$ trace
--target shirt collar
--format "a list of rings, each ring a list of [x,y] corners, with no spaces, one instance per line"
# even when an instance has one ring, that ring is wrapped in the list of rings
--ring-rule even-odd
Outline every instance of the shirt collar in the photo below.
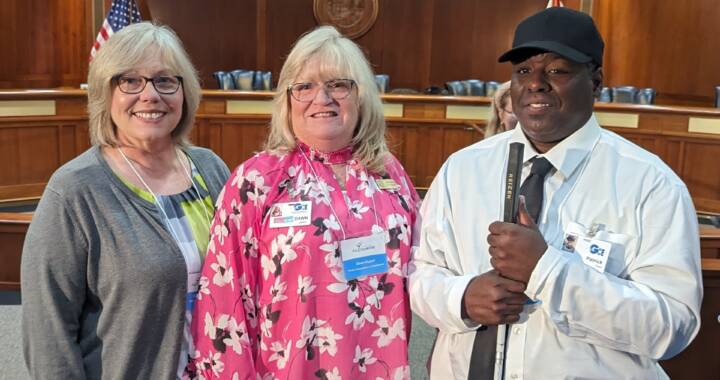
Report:
[[[297,148],[303,151],[307,155],[308,159],[326,164],[334,165],[335,164],[344,164],[351,160],[353,156],[353,146],[348,146],[332,152],[323,152],[307,145],[299,140],[296,140]]]
[[[574,172],[591,152],[596,142],[599,138],[601,129],[596,119],[594,113],[582,127],[549,150],[543,154],[537,152],[524,134],[520,125],[515,128],[510,138],[509,142],[519,142],[524,144],[523,165],[527,165],[531,159],[537,156],[543,156],[550,162],[557,171],[567,178]]]

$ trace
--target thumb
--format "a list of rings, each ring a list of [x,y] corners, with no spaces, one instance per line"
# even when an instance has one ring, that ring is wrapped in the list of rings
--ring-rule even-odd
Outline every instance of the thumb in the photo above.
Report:
[[[518,221],[518,223],[532,229],[537,229],[537,225],[533,219],[530,215],[526,207],[526,203],[525,196],[521,195],[519,197]]]

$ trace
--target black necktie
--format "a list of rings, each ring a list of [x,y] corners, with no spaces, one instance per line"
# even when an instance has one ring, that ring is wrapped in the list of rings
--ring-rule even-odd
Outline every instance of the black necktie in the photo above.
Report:
[[[479,328],[474,339],[472,352],[470,362],[468,380],[478,380],[493,379],[494,375],[494,366],[496,358],[497,325],[489,325]],[[523,183],[520,189],[520,194],[525,196],[526,205],[528,212],[536,222],[542,208],[544,179],[553,166],[545,157],[536,157],[533,160],[530,174]]]
[[[534,221],[537,222],[542,208],[544,180],[549,171],[553,168],[552,164],[544,157],[537,157],[533,159],[530,174],[521,185],[520,194],[524,196],[527,209]]]

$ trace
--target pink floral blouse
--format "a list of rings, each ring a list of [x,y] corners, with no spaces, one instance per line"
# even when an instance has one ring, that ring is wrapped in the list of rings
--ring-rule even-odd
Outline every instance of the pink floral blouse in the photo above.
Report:
[[[316,151],[301,144],[290,153],[263,152],[246,161],[234,171],[219,198],[192,323],[195,346],[188,372],[190,378],[260,379],[409,379],[408,342],[411,318],[406,281],[411,249],[417,239],[419,198],[400,163],[393,157],[388,158],[385,175],[370,174],[353,156],[350,148],[329,154]],[[344,275],[339,243],[344,238],[366,236],[382,230],[386,232],[387,272],[347,281]],[[270,228],[270,210],[273,205],[298,201],[311,201],[310,225]],[[329,164],[346,163],[346,194],[342,192]]]

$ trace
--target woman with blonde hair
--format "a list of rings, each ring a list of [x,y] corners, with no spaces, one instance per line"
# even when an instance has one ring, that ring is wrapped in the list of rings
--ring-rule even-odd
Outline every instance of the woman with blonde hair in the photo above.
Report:
[[[215,218],[192,328],[197,350],[188,371],[191,377],[235,379],[298,379],[409,378],[408,341],[411,315],[405,286],[411,249],[416,243],[419,199],[404,169],[387,150],[381,102],[370,66],[358,46],[329,26],[318,28],[300,38],[288,56],[279,77],[270,131],[265,150],[236,168],[226,186]]]
[[[514,114],[512,108],[512,102],[510,96],[510,81],[507,81],[498,87],[493,97],[491,104],[491,109],[492,115],[485,129],[485,139],[499,133],[514,129],[517,123],[517,119]]]
[[[214,212],[214,202],[229,174],[226,165],[209,150],[190,146],[188,139],[201,94],[196,72],[175,33],[168,28],[145,22],[131,25],[114,34],[99,51],[90,65],[88,80],[89,125],[92,147],[57,170],[48,182],[26,236],[21,265],[24,353],[31,377],[37,379],[171,379],[182,377],[190,351],[189,318],[198,286],[199,274],[208,243],[210,219]]]

